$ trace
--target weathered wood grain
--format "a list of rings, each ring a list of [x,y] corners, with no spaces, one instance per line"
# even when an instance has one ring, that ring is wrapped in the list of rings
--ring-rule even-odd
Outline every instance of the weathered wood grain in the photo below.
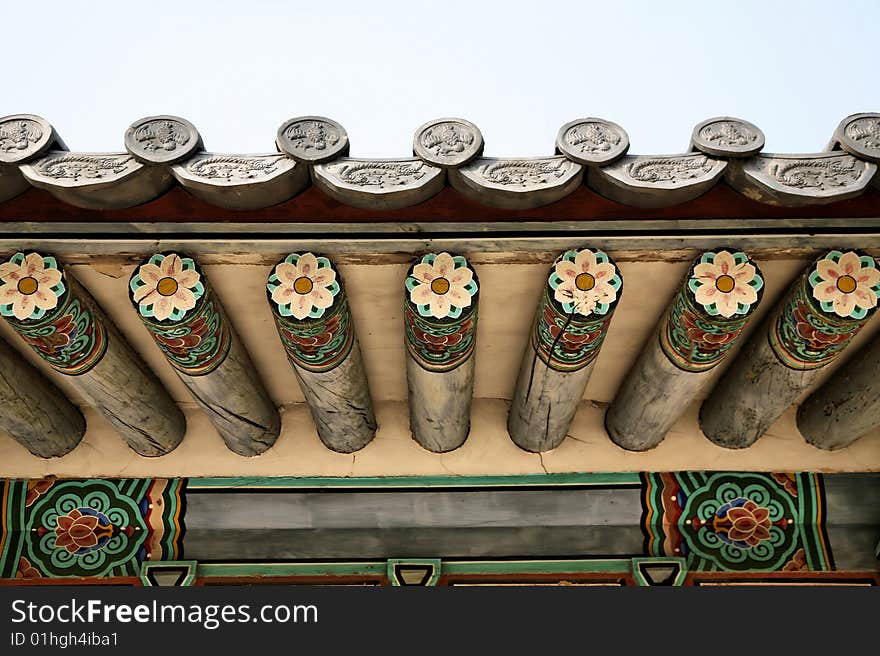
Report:
[[[758,328],[755,334],[745,345],[730,368],[725,373],[701,407],[699,416],[701,430],[713,442],[723,447],[736,449],[747,448],[760,438],[805,389],[809,387],[818,375],[819,370],[799,370],[787,368],[782,365],[770,346],[767,335],[772,319]]]
[[[633,451],[644,451],[654,448],[661,442],[675,422],[686,410],[690,401],[694,399],[707,383],[705,375],[685,371],[672,364],[660,348],[657,331],[651,333],[651,337],[621,385],[605,416],[605,427],[612,441],[622,448]]]
[[[208,416],[230,450],[242,456],[253,456],[261,453],[274,444],[280,432],[280,417],[248,354],[205,275],[194,259],[176,251],[152,254],[133,271],[129,285],[131,299],[136,312],[175,371]]]
[[[189,389],[199,405],[206,413],[229,449],[242,456],[255,456],[273,446],[279,435],[281,426],[279,413],[264,387],[257,371],[240,339],[235,334],[229,352],[222,364],[213,373],[203,376],[190,376],[182,372],[178,372],[180,378]]]
[[[85,421],[80,411],[55,386],[4,342],[0,340],[0,426],[30,452],[43,458],[60,457],[71,451],[80,441],[86,429]]]
[[[464,443],[470,431],[470,416],[473,391],[475,364],[473,357],[454,370],[442,373],[425,370],[408,355],[406,362],[411,427],[413,438],[423,447],[434,452],[446,452],[456,449]]]
[[[312,372],[294,365],[294,371],[308,404],[319,438],[331,450],[342,453],[350,453],[360,450],[374,438],[377,426],[359,346],[355,341],[347,358],[332,370],[324,372]]]
[[[819,388],[810,395],[800,406],[797,413],[798,428],[807,441],[817,447],[830,450],[843,448],[880,426],[880,339],[875,339],[872,343],[858,351]]]
[[[567,251],[560,256],[552,268],[543,289],[530,339],[526,346],[508,417],[508,431],[513,442],[527,451],[540,452],[555,448],[563,441],[581,400],[622,290],[623,282],[618,268],[604,252],[586,249]]]
[[[267,282],[267,293],[278,333],[310,408],[319,438],[329,449],[348,454],[362,448],[374,438],[377,427],[366,375],[352,317],[340,275],[328,258],[310,253],[292,253],[275,265]]]
[[[20,251],[0,265],[0,279],[12,292],[4,298],[9,304],[0,306],[0,313],[38,355],[59,372],[70,377],[70,383],[107,418],[134,451],[143,456],[161,456],[173,450],[182,440],[185,430],[185,417],[161,384],[86,290],[73,277],[68,276],[55,257],[30,251]]]
[[[74,384],[115,428],[133,450],[141,456],[154,457],[165,455],[178,446],[183,439],[186,429],[185,419],[180,409],[173,401],[158,379],[126,341],[116,327],[107,320],[108,347],[104,357],[88,372],[73,379]]]
[[[427,253],[411,264],[405,282],[404,315],[407,356],[406,361],[410,422],[413,437],[422,447],[435,452],[446,452],[457,448],[465,442],[469,433],[475,369],[474,355],[479,297],[479,281],[473,268],[465,258],[445,252]]]
[[[574,372],[562,372],[552,369],[539,358],[532,344],[527,344],[508,418],[508,431],[514,443],[525,450],[535,452],[544,452],[558,447],[564,439],[581,401],[592,371],[594,362]]]
[[[830,251],[817,259],[794,281],[785,297],[753,335],[701,407],[700,422],[704,434],[715,443],[728,448],[744,448],[753,444],[814,381],[822,368],[837,358],[876,310],[880,284],[880,272],[874,259],[856,251]]]
[[[745,253],[730,248],[701,253],[691,264],[678,291],[622,384],[605,417],[606,429],[614,443],[628,450],[642,451],[656,447],[708,382],[710,370],[722,362],[760,302],[764,286],[763,274]]]

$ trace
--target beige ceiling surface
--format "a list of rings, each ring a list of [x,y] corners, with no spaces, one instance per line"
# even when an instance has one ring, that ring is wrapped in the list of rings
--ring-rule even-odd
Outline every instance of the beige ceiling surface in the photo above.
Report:
[[[473,257],[481,285],[476,358],[475,402],[472,437],[460,451],[441,456],[424,451],[410,440],[407,423],[402,308],[407,257],[378,255],[339,265],[351,303],[373,397],[386,419],[375,442],[353,457],[330,453],[317,442],[300,390],[277,337],[264,289],[271,264],[210,264],[203,266],[276,404],[286,407],[283,433],[277,445],[258,458],[245,459],[228,452],[200,410],[188,409],[189,431],[182,447],[158,460],[143,459],[128,450],[102,418],[88,411],[89,430],[83,444],[66,457],[45,462],[33,457],[10,438],[0,435],[0,477],[37,475],[49,471],[63,475],[246,475],[348,475],[357,461],[360,473],[443,473],[450,462],[457,463],[448,473],[513,473],[542,470],[537,456],[520,451],[505,435],[503,409],[511,395],[551,253],[544,256],[493,253],[488,257]],[[600,410],[586,402],[575,420],[571,434],[582,438],[567,440],[560,448],[543,456],[543,466],[554,471],[599,471],[715,468],[880,469],[880,438],[866,438],[839,453],[829,454],[804,444],[792,421],[782,418],[760,443],[741,453],[717,448],[699,434],[695,419],[683,420],[659,449],[643,454],[630,454],[615,447],[603,432]],[[631,255],[619,260],[625,288],[584,398],[606,404],[612,397],[680,282],[691,255],[670,262]],[[91,292],[179,403],[191,407],[192,399],[143,326],[129,302],[126,286],[134,265],[96,256],[87,263],[67,267]],[[807,260],[784,258],[759,260],[767,284],[759,315],[767,312]],[[77,403],[83,403],[69,379],[52,371],[1,321],[0,335],[49,376]],[[880,329],[880,319],[872,320],[848,350],[848,355]],[[831,373],[843,360],[823,370],[823,378]],[[725,375],[721,365],[708,376]],[[749,331],[758,326],[760,315],[750,323]],[[100,454],[100,464],[91,463]]]

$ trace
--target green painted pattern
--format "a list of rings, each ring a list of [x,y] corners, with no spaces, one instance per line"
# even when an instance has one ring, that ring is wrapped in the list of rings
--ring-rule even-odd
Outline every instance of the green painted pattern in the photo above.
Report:
[[[558,560],[498,561],[442,561],[442,573],[451,575],[474,574],[545,574],[568,573],[626,573],[630,571],[631,563],[630,559],[601,559],[563,560]]]
[[[690,570],[729,571],[826,571],[831,569],[831,557],[824,535],[824,513],[822,508],[821,477],[816,474],[774,474],[727,472],[680,472],[672,473],[646,474],[643,511],[648,553],[654,556],[678,556],[686,558]]]
[[[659,331],[659,341],[662,350],[673,365],[682,370],[692,372],[707,371],[722,362],[726,355],[737,339],[760,302],[763,293],[764,281],[756,265],[742,252],[736,252],[732,254],[737,264],[748,263],[755,267],[756,274],[748,284],[756,291],[757,300],[749,305],[739,304],[736,314],[730,317],[721,316],[714,303],[705,307],[695,300],[696,291],[704,284],[695,277],[694,268],[700,264],[712,264],[714,253],[705,253],[691,264],[685,279],[685,284],[680,287],[669,310],[665,315]]]
[[[809,370],[821,368],[833,361],[850,343],[877,309],[876,305],[869,308],[856,307],[853,316],[842,317],[832,311],[828,304],[814,298],[818,262],[840,256],[840,251],[832,251],[826,256],[815,261],[790,288],[787,296],[780,306],[768,332],[768,339],[772,350],[782,364],[789,368],[797,370]],[[880,288],[879,284],[871,293],[878,295]],[[874,262],[873,258],[863,256],[867,261]]]
[[[224,362],[229,352],[231,344],[230,328],[216,297],[211,289],[207,289],[197,308],[178,322],[155,322],[142,316],[142,320],[170,364],[178,370],[190,376],[205,375],[214,371]]]
[[[182,508],[179,500],[184,481],[175,479],[56,480],[51,478],[31,481],[3,481],[0,485],[3,499],[2,536],[0,540],[0,578],[38,578],[137,576],[142,561],[175,559],[180,555],[182,534]]]
[[[79,375],[89,372],[103,357],[107,349],[108,336],[104,321],[90,296],[79,285],[65,278],[66,286],[56,307],[42,315],[39,319],[20,321],[13,318],[6,318],[12,327],[37,354],[56,370],[65,375]]]
[[[262,576],[268,577],[299,576],[307,577],[318,576],[384,576],[387,568],[387,561],[379,562],[283,563],[215,563],[198,565],[198,577],[239,577]]]

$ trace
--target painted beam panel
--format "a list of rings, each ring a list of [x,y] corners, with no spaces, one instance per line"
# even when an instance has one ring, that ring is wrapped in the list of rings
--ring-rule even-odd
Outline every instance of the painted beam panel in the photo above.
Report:
[[[620,271],[608,255],[601,251],[586,249],[565,251],[556,261],[543,288],[529,341],[525,349],[508,418],[508,431],[515,444],[528,451],[543,452],[558,447],[564,439],[581,400],[622,291],[623,281]]]
[[[20,250],[0,266],[0,277],[6,293],[0,306],[0,314],[33,350],[55,370],[70,377],[71,382],[111,423],[134,451],[143,456],[161,456],[173,450],[182,440],[185,429],[184,416],[160,383],[85,289],[72,277],[68,275],[55,256]]]
[[[319,437],[327,447],[337,452],[350,453],[361,449],[374,438],[377,425],[353,319],[340,275],[329,259],[309,253],[292,253],[275,266],[267,281],[267,293],[278,333],[311,411]]]
[[[821,368],[835,360],[875,312],[880,294],[880,270],[875,259],[858,251],[842,252],[835,249],[820,256],[794,281],[784,299],[752,336],[729,369],[704,403],[700,412],[701,427],[706,436],[718,445],[730,448],[745,448],[754,443],[815,380]]]
[[[407,355],[406,362],[410,419],[413,438],[426,449],[435,452],[445,452],[461,447],[469,434],[475,367],[474,353],[476,341],[479,295],[479,282],[475,271],[464,257],[443,252],[425,254],[410,266],[405,283],[404,318]]]
[[[227,316],[220,301],[200,267],[191,257],[170,251],[152,255],[135,268],[129,282],[130,297],[135,310],[169,363],[218,431],[228,447],[239,455],[252,456],[263,452],[275,443],[281,428],[280,416],[261,381],[249,356]]]
[[[606,414],[605,425],[611,439],[624,449],[642,451],[657,447],[673,425],[709,382],[708,372],[722,362],[758,306],[763,294],[764,278],[757,266],[742,251],[719,249],[702,253],[691,265],[669,308],[664,312],[657,330],[652,332],[638,359],[628,373]]]

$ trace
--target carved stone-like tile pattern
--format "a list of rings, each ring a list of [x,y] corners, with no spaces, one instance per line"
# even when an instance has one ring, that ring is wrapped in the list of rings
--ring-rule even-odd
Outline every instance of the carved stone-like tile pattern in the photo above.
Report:
[[[278,150],[285,153],[297,161],[312,164],[326,162],[348,154],[349,148],[349,140],[346,130],[337,122],[328,118],[317,116],[306,116],[291,119],[287,121],[277,130],[276,143]]]
[[[722,157],[748,157],[756,154],[763,148],[765,141],[764,133],[756,126],[744,120],[730,117],[717,117],[708,119],[698,124],[694,129],[691,141],[693,147],[707,154]]]
[[[700,196],[714,186],[728,165],[725,161],[709,157],[701,153],[678,155],[640,156],[627,156],[612,165],[589,170],[588,184],[602,195],[624,204],[645,207],[663,207],[688,201]]]
[[[25,174],[30,180],[41,178],[56,184],[70,186],[91,184],[97,181],[105,182],[117,180],[143,167],[129,154],[102,154],[55,152],[23,168]]]
[[[525,209],[548,204],[565,197],[581,184],[583,171],[582,166],[563,157],[505,159],[486,158],[478,159],[466,166],[450,171],[450,180],[453,187],[477,201],[487,205],[510,209]]]
[[[172,171],[179,183],[191,193],[204,201],[217,206],[241,210],[256,209],[284,202],[302,191],[309,183],[308,169],[282,154],[250,155],[200,153],[190,159],[173,166]]]
[[[416,159],[374,160],[344,158],[330,163],[317,165],[314,169],[314,182],[329,195],[344,203],[369,209],[390,209],[409,206],[426,200],[440,191],[444,183],[443,170]]]
[[[51,151],[46,156],[31,163],[20,165],[21,172],[31,185],[47,190],[63,201],[79,207],[90,209],[118,209],[135,206],[153,199],[166,191],[173,182],[173,177],[164,167],[144,166],[128,153],[73,153],[65,151]]]
[[[153,117],[147,117],[134,122],[125,133],[125,148],[140,161],[149,163],[168,164],[177,162],[187,158],[201,148],[201,140],[196,128],[188,121],[177,116],[162,115]]]
[[[731,185],[745,195],[761,202],[779,205],[795,205],[827,203],[845,199],[860,194],[870,181],[876,170],[877,166],[844,153],[820,153],[800,155],[762,155],[738,163],[730,169],[728,180]]]
[[[873,162],[880,162],[880,113],[863,113],[849,116],[842,121],[835,132],[834,142],[849,153]]]
[[[556,143],[557,152],[576,162],[586,165],[604,165],[615,161],[627,153],[630,144],[628,135],[623,128],[612,122],[596,118],[584,118],[567,123],[561,128],[557,136]]]
[[[3,117],[0,121],[0,163],[10,164],[23,162],[38,156],[44,152],[51,146],[55,136],[53,129],[50,124],[38,116],[27,114],[19,114]]]
[[[434,120],[423,125],[416,131],[413,146],[413,151],[416,156],[431,164],[442,167],[454,167],[464,165],[482,153],[484,144],[482,135],[479,130],[474,124],[462,119],[450,118]]]

